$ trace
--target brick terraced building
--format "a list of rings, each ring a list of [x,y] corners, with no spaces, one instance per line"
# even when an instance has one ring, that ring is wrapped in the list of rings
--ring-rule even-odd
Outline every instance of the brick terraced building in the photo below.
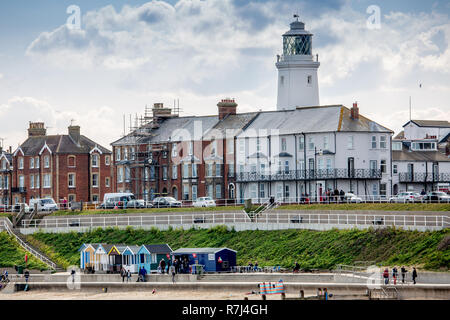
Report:
[[[57,202],[62,202],[65,197],[68,201],[101,202],[105,193],[112,191],[112,174],[111,155],[110,151],[81,134],[79,126],[69,126],[67,135],[47,135],[43,122],[30,122],[27,140],[20,145],[12,155],[11,192],[11,203],[25,202],[29,204],[30,199],[51,197]]]

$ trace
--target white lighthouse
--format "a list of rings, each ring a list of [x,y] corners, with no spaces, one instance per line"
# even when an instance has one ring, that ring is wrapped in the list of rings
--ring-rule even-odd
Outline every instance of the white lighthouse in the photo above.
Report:
[[[305,30],[305,23],[298,21],[298,15],[296,20],[290,24],[290,30],[283,35],[283,55],[278,57],[276,65],[278,72],[278,87],[277,110],[290,109],[294,109],[298,106],[319,106],[319,92],[317,71],[320,65],[318,58],[314,59],[312,52],[312,34]]]

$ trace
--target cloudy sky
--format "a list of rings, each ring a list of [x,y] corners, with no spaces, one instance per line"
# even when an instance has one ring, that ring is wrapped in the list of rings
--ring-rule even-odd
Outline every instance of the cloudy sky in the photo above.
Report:
[[[237,99],[239,111],[274,110],[276,106],[277,73],[274,63],[282,48],[282,35],[289,27],[293,13],[299,13],[308,30],[314,33],[313,53],[320,56],[319,82],[321,104],[343,104],[351,107],[353,101],[358,101],[361,113],[398,132],[409,117],[409,96],[412,96],[412,118],[450,120],[450,5],[449,1],[338,0],[316,1],[274,0],[257,1],[229,0],[169,0],[165,1],[121,0],[42,0],[36,1],[17,0],[0,2],[0,138],[5,139],[4,145],[15,147],[25,139],[29,121],[45,121],[49,134],[65,133],[72,120],[83,128],[81,132],[107,147],[123,134],[123,115],[136,114],[142,114],[145,106],[159,101],[172,106],[174,99],[179,99],[183,115],[197,115],[216,114],[216,102],[225,97]],[[67,28],[67,21],[71,14],[66,12],[70,5],[77,5],[81,10],[80,29]],[[373,13],[366,13],[370,4],[380,7],[380,29],[367,28],[367,21]]]

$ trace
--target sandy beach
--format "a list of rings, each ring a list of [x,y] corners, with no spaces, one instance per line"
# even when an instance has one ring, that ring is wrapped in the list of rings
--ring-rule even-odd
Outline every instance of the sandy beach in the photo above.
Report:
[[[246,293],[231,293],[211,291],[204,291],[200,292],[196,291],[180,291],[180,292],[165,290],[159,290],[153,295],[151,291],[111,292],[106,293],[102,292],[94,292],[72,291],[74,292],[62,291],[60,292],[56,291],[34,290],[36,291],[18,292],[10,294],[0,294],[0,300],[244,300],[244,297],[248,297],[249,300],[261,300],[261,295],[246,295]],[[281,300],[281,295],[268,295],[266,300]]]

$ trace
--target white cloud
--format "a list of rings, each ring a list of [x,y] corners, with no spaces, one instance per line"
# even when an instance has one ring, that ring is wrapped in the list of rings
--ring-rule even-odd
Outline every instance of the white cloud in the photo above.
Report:
[[[276,81],[275,55],[282,52],[282,35],[287,29],[293,6],[285,1],[271,1],[263,3],[250,3],[245,6],[245,15],[232,0],[180,0],[174,5],[159,1],[152,1],[137,7],[125,6],[119,10],[111,6],[88,12],[82,17],[82,30],[70,30],[63,26],[40,34],[27,48],[27,56],[50,71],[64,75],[66,81],[83,93],[92,89],[92,79],[97,80],[96,89],[109,109],[98,114],[96,102],[80,98],[83,108],[76,111],[76,106],[61,98],[59,106],[65,116],[57,120],[54,115],[48,118],[63,122],[60,129],[64,131],[69,119],[78,116],[82,126],[87,128],[97,121],[108,127],[102,132],[93,130],[92,139],[99,138],[111,143],[122,131],[121,114],[153,102],[171,102],[173,98],[180,97],[186,114],[216,114],[216,102],[226,96],[236,97],[240,111],[254,111],[260,109],[275,109]],[[321,64],[319,75],[322,104],[351,103],[356,100],[361,101],[361,111],[380,123],[397,131],[408,117],[407,97],[414,94],[419,82],[424,82],[424,98],[414,100],[417,110],[442,110],[440,117],[448,116],[450,92],[446,86],[450,81],[450,27],[448,15],[435,12],[418,14],[397,12],[383,12],[381,30],[366,29],[366,13],[354,11],[348,2],[342,8],[311,17],[302,17],[308,29],[314,33],[313,52],[319,54]],[[80,69],[84,72],[86,81],[70,77]],[[440,45],[434,38],[439,34],[443,34],[443,41]],[[52,94],[56,95],[60,84],[55,81]],[[434,112],[419,114],[429,118],[439,114]],[[41,75],[29,75],[38,84]],[[115,114],[116,120],[108,115],[104,118],[104,113]],[[43,101],[51,101],[45,97],[38,97]],[[117,100],[125,101],[121,107]],[[90,113],[91,120],[83,115]]]
[[[67,134],[67,128],[73,119],[75,123],[81,126],[81,133],[108,148],[115,135],[111,133],[110,128],[114,127],[117,117],[113,109],[107,106],[103,106],[86,112],[66,111],[61,111],[56,108],[46,101],[41,100],[31,97],[13,97],[4,104],[0,105],[0,119],[7,119],[7,121],[3,121],[0,127],[0,136],[5,138],[5,145],[10,145],[14,148],[21,143],[27,138],[28,121],[37,122],[44,122],[47,128],[47,134]],[[10,140],[13,136],[16,141]]]

